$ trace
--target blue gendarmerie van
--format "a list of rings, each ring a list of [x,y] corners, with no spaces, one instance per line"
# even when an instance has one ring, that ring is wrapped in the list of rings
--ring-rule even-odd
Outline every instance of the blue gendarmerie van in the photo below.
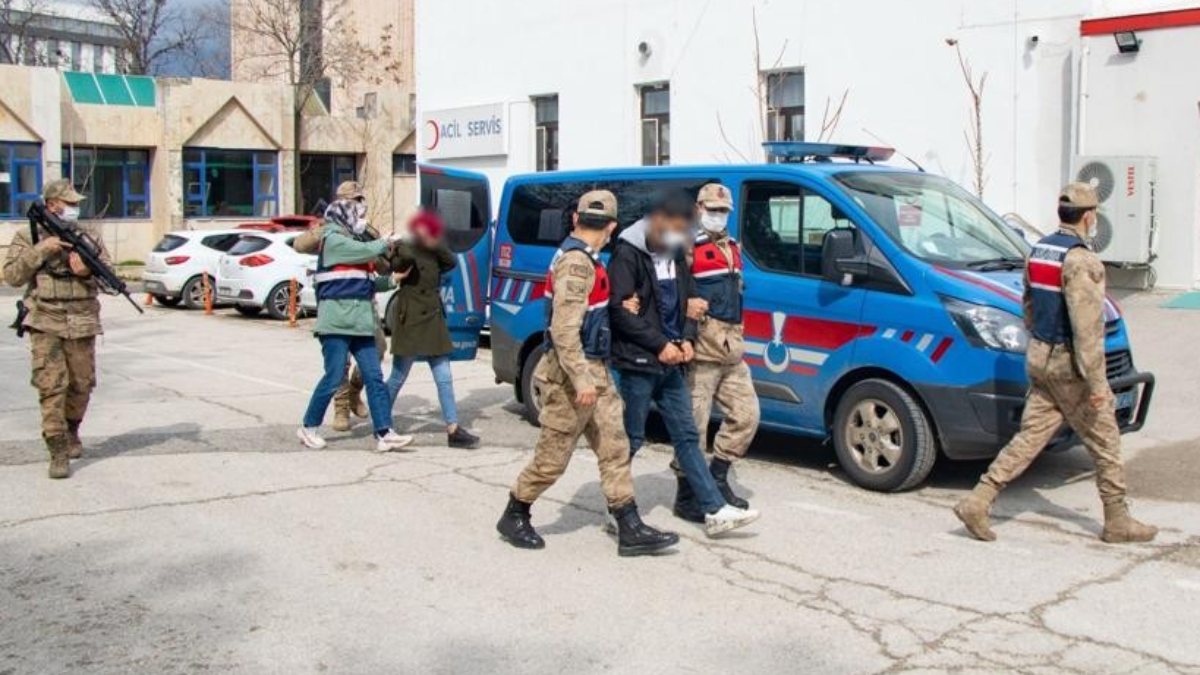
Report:
[[[832,441],[842,467],[857,484],[873,490],[902,490],[922,483],[939,455],[965,460],[993,456],[1018,429],[1027,384],[1023,358],[1028,339],[1022,317],[1023,272],[1029,245],[975,197],[950,180],[924,172],[883,165],[892,155],[891,149],[804,143],[767,143],[770,164],[658,167],[556,172],[514,176],[505,184],[491,246],[489,294],[493,367],[498,380],[515,384],[515,393],[534,419],[537,405],[531,374],[543,351],[545,276],[554,253],[569,230],[570,215],[581,193],[604,188],[616,194],[622,228],[645,215],[651,196],[664,188],[680,188],[695,194],[704,183],[721,182],[735,195],[729,230],[741,246],[744,264],[746,361],[750,364],[762,410],[763,427]],[[1136,370],[1120,309],[1109,300],[1105,314],[1109,380],[1117,396],[1117,419],[1123,432],[1137,431],[1147,416],[1154,376]]]

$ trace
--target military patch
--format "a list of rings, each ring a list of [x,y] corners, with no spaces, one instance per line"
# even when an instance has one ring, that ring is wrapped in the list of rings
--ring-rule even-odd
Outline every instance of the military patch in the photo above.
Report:
[[[568,264],[567,271],[567,275],[586,278],[590,276],[593,270],[593,266],[589,265],[575,264]]]
[[[575,281],[567,281],[567,287],[569,292],[573,294],[579,294],[581,295],[586,293],[586,283]]]

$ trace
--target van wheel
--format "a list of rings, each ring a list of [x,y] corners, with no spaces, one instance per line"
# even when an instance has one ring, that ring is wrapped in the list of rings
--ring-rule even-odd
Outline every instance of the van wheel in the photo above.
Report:
[[[199,275],[188,280],[183,287],[181,291],[181,298],[184,305],[187,309],[195,310],[204,308],[205,302],[203,281]]]
[[[533,373],[544,356],[546,351],[544,343],[532,350],[525,360],[521,373],[520,385],[525,417],[532,424],[538,427],[538,420],[540,412],[540,403],[536,384],[533,377]]]
[[[268,314],[272,319],[279,320],[287,320],[289,316],[290,285],[289,282],[283,282],[274,287],[267,296],[265,306]]]
[[[834,417],[833,436],[836,453],[842,467],[856,484],[867,489],[886,492],[910,489],[922,483],[931,471],[937,456],[937,449],[932,427],[923,409],[908,392],[891,382],[879,379],[869,379],[853,385],[840,399]]]

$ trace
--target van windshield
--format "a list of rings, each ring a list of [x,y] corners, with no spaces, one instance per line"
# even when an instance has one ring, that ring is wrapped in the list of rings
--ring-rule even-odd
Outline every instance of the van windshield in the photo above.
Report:
[[[835,179],[850,196],[863,207],[877,224],[893,239],[918,258],[934,263],[985,270],[1023,267],[1029,245],[970,194],[952,181],[934,175],[894,172],[848,172],[837,174]]]

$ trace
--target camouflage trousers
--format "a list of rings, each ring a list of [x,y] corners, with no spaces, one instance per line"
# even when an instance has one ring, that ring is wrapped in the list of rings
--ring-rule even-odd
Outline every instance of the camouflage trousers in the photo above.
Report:
[[[714,401],[722,413],[723,419],[713,443],[713,452],[716,457],[725,461],[733,462],[745,455],[756,433],[760,418],[760,408],[748,365],[742,361],[731,364],[695,361],[689,371],[689,383],[691,390],[694,417],[702,440],[707,438],[708,426]]]
[[[587,408],[577,407],[574,402],[576,392],[554,360],[553,354],[547,354],[535,369],[534,377],[540,389],[539,393],[541,430],[533,458],[519,475],[512,489],[513,495],[520,501],[532,503],[561,477],[567,467],[580,436],[584,436],[597,457],[603,493],[610,508],[618,508],[634,501],[629,445],[623,422],[623,403],[605,369],[601,371],[608,380],[597,385],[599,396],[595,405]]]
[[[1031,383],[1022,417],[1020,430],[993,461],[981,482],[999,490],[1021,475],[1043,450],[1065,423],[1079,436],[1095,463],[1097,487],[1103,504],[1121,503],[1127,494],[1123,464],[1120,454],[1120,434],[1115,415],[1115,400],[1112,396],[1097,409],[1089,401],[1090,391],[1087,382],[1077,374],[1070,352],[1061,346],[1055,347],[1032,341],[1027,358],[1027,370]]]
[[[69,339],[48,333],[35,331],[30,334],[32,365],[32,384],[38,391],[42,420],[42,435],[46,439],[67,434],[73,424],[76,429],[84,416],[96,381],[95,372],[95,337]]]

